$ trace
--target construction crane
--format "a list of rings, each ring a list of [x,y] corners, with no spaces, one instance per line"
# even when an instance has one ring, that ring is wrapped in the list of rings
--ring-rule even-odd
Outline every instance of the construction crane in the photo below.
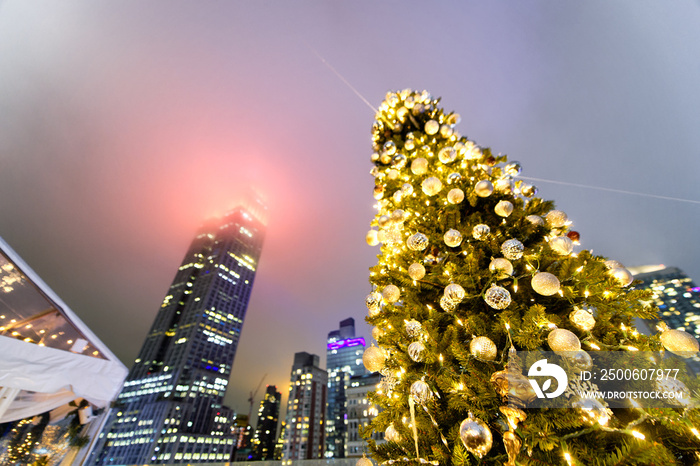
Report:
[[[255,398],[263,382],[267,375],[267,372],[261,379],[257,387],[254,392],[250,392],[250,396],[248,400],[249,404],[248,424],[249,428],[250,429],[252,425],[252,414],[254,403]]]

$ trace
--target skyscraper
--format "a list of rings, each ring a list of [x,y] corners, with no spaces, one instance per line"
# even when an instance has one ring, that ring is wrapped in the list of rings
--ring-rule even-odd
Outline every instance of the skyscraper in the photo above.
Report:
[[[319,367],[319,359],[317,355],[304,352],[295,353],[291,374],[288,404],[285,424],[284,439],[283,460],[313,459],[322,458],[325,445],[325,414],[327,390],[327,372]]]
[[[349,318],[340,322],[339,329],[328,333],[327,348],[328,397],[326,420],[326,457],[345,458],[345,444],[347,432],[347,409],[346,390],[349,386],[350,376],[364,374],[365,370],[362,358],[365,347],[365,340],[361,338],[355,338],[355,330],[354,319]]]
[[[270,386],[268,385],[263,399],[260,404],[256,429],[253,441],[253,459],[260,460],[272,460],[273,458],[277,434],[279,419],[281,396],[275,385]]]
[[[240,207],[204,225],[193,240],[166,295],[102,433],[92,461],[98,465],[224,461],[229,459],[234,447],[234,441],[231,431],[232,411],[222,405],[252,288],[265,230],[263,223],[251,213],[251,209]]]

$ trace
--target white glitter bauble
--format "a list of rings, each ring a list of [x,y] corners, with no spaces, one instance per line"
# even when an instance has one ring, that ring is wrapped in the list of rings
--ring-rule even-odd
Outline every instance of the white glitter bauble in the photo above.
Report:
[[[490,272],[500,277],[506,277],[512,275],[513,271],[513,267],[512,263],[508,260],[503,258],[494,258],[489,265]]]
[[[569,237],[563,236],[559,236],[554,238],[549,241],[549,245],[556,254],[563,255],[569,255],[573,250],[573,243]]]
[[[367,458],[363,455],[364,456],[357,461],[355,466],[374,466],[371,460]]]
[[[502,200],[497,203],[494,209],[495,213],[500,216],[504,218],[510,216],[513,211],[514,207],[512,203],[508,201]]]
[[[433,196],[440,192],[442,188],[442,184],[440,180],[436,177],[429,177],[422,181],[421,186],[422,190],[425,194],[429,196]]]
[[[547,224],[554,228],[559,228],[563,226],[567,223],[568,219],[567,214],[562,211],[557,210],[553,210],[548,212],[546,216],[546,220]]]
[[[422,336],[423,330],[421,323],[414,319],[410,319],[412,320],[405,321],[404,326],[408,336],[412,338],[417,338]]]
[[[488,426],[482,421],[473,417],[469,412],[469,417],[461,423],[459,432],[460,438],[465,448],[471,453],[480,458],[487,454],[491,449],[493,442],[492,434]]]
[[[378,310],[380,309],[382,301],[382,294],[375,292],[371,292],[366,298],[365,302],[367,307],[369,311]]]
[[[487,225],[483,224],[479,224],[475,226],[474,225],[472,232],[473,237],[477,240],[481,240],[486,238],[490,233],[490,227]]]
[[[387,357],[386,353],[381,347],[371,346],[365,350],[363,354],[363,362],[366,368],[371,372],[376,372],[381,370],[385,365]]]
[[[511,302],[511,298],[510,293],[506,289],[496,285],[492,285],[485,293],[484,298],[485,302],[492,308],[500,310],[504,309],[509,306]]]
[[[440,161],[444,164],[449,164],[455,161],[457,157],[457,152],[454,147],[446,146],[441,149],[438,153],[438,157]]]
[[[524,251],[524,246],[519,240],[515,239],[509,239],[502,243],[501,247],[501,251],[505,258],[511,260],[516,260],[520,259],[523,255]]]
[[[422,264],[418,263],[414,263],[409,266],[408,271],[409,276],[414,280],[419,280],[424,277],[426,273],[426,269]]]
[[[414,382],[411,386],[410,391],[411,396],[416,403],[422,405],[431,399],[433,395],[427,383],[422,380],[419,380]]]
[[[550,296],[556,294],[560,289],[560,283],[558,278],[553,274],[546,272],[538,272],[533,277],[531,281],[531,285],[534,291],[543,296]]]
[[[697,339],[692,335],[682,330],[670,329],[664,331],[660,336],[660,341],[666,350],[683,357],[689,357],[697,354],[699,347]]]
[[[634,280],[633,276],[628,269],[624,268],[617,267],[609,270],[609,274],[617,281],[620,286],[625,287],[629,286]]]
[[[432,120],[427,121],[424,128],[426,134],[430,135],[434,135],[437,134],[440,129],[440,124],[435,120],[430,119]]]
[[[369,246],[375,246],[379,244],[378,235],[378,234],[377,230],[369,230],[366,236],[366,241]]]
[[[585,331],[589,331],[593,329],[596,323],[595,319],[591,314],[591,313],[584,309],[576,307],[572,313],[570,314],[569,318],[573,325],[580,330]]]
[[[400,299],[400,289],[395,285],[391,284],[384,287],[382,291],[382,295],[385,300],[390,303],[394,303]]]
[[[459,303],[466,297],[466,293],[463,287],[456,283],[452,283],[445,288],[444,292],[444,296],[451,301],[455,303]]]
[[[479,336],[474,338],[470,343],[469,348],[471,355],[480,360],[491,361],[495,359],[497,355],[497,348],[493,341],[487,337],[483,336]]]
[[[458,303],[455,302],[443,295],[440,299],[440,307],[444,310],[448,312],[452,311],[457,308]]]
[[[449,247],[456,247],[461,244],[463,239],[462,235],[459,231],[454,229],[449,229],[444,235],[444,240],[445,244]]]
[[[532,224],[538,226],[543,226],[545,223],[543,218],[537,215],[529,215],[525,218]]]
[[[428,172],[428,160],[422,157],[420,157],[413,160],[411,164],[411,172],[416,175],[422,175]]]
[[[409,344],[407,351],[410,358],[415,362],[422,362],[424,358],[425,346],[421,341],[416,341]]]
[[[426,249],[428,245],[429,241],[426,235],[422,233],[417,233],[407,238],[407,247],[414,251],[421,251]]]
[[[476,183],[474,190],[478,197],[487,197],[491,195],[494,189],[493,184],[487,180],[483,180]]]
[[[566,352],[579,351],[581,348],[581,343],[577,336],[569,330],[556,328],[549,333],[548,338],[548,343],[553,352]]]
[[[454,188],[449,191],[447,197],[448,202],[452,204],[457,204],[461,203],[464,199],[465,195],[462,189],[458,188]]]

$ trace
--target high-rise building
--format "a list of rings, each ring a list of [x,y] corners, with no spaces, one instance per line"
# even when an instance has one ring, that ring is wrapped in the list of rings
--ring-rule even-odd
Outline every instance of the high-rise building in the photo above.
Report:
[[[167,464],[193,462],[228,461],[234,449],[234,439],[231,432],[233,411],[222,405],[254,280],[265,231],[263,223],[246,208],[238,207],[222,217],[204,225],[193,240],[169,288],[102,433],[92,458],[94,464]]]
[[[325,414],[327,391],[327,372],[319,367],[319,356],[304,352],[295,353],[291,374],[289,394],[285,425],[284,438],[283,460],[318,459],[323,458],[325,443]]]
[[[345,458],[345,444],[347,433],[347,409],[346,390],[349,385],[350,376],[364,374],[365,370],[362,358],[365,347],[365,340],[361,338],[355,338],[355,330],[354,319],[349,318],[340,322],[339,329],[328,333],[327,348],[328,397],[326,420],[326,457]]]
[[[264,398],[261,401],[258,413],[258,419],[255,434],[253,440],[253,459],[258,460],[271,460],[273,459],[278,427],[281,397],[281,394],[274,385],[270,386],[268,384]]]
[[[351,458],[356,457],[360,457],[368,451],[366,442],[359,432],[361,426],[365,428],[379,412],[378,407],[372,404],[369,399],[369,393],[377,390],[381,380],[381,375],[378,373],[366,373],[363,375],[358,375],[350,378],[350,384],[346,391],[347,401],[347,410],[348,426],[346,448],[346,457]],[[372,437],[376,443],[380,444],[385,442],[383,432],[373,432]]]
[[[659,319],[667,324],[669,328],[683,330],[700,339],[700,288],[678,268],[660,265],[629,268],[635,279],[643,281],[635,288],[652,290],[652,297],[659,310]],[[686,360],[688,368],[696,374],[700,373],[700,360],[697,356]],[[647,326],[648,333],[656,332],[655,325],[658,321],[641,321],[638,326],[643,333]]]

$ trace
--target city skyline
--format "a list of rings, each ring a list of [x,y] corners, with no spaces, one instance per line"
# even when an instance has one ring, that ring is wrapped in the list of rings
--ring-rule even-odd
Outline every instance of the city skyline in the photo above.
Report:
[[[325,368],[325,335],[341,318],[354,317],[358,335],[370,340],[363,299],[369,293],[368,272],[378,252],[363,241],[373,215],[370,130],[375,114],[362,99],[377,107],[387,91],[411,87],[442,96],[444,107],[462,114],[457,131],[522,163],[524,176],[566,184],[533,181],[542,198],[552,200],[572,218],[583,247],[631,266],[659,262],[681,268],[694,280],[700,279],[695,233],[700,225],[697,203],[587,189],[576,184],[697,201],[700,136],[700,63],[700,6],[688,0],[669,6],[643,1],[563,3],[538,1],[528,7],[449,1],[428,9],[417,2],[333,4],[305,1],[291,5],[275,0],[266,5],[185,1],[106,4],[73,0],[59,6],[46,1],[0,3],[0,103],[6,111],[0,127],[0,234],[128,367],[132,365],[187,245],[201,222],[234,206],[249,184],[263,193],[271,208],[265,248],[225,402],[241,414],[249,411],[248,397],[263,377],[286,394],[290,356],[301,350],[319,354]],[[425,30],[429,25],[440,30],[439,41]]]

